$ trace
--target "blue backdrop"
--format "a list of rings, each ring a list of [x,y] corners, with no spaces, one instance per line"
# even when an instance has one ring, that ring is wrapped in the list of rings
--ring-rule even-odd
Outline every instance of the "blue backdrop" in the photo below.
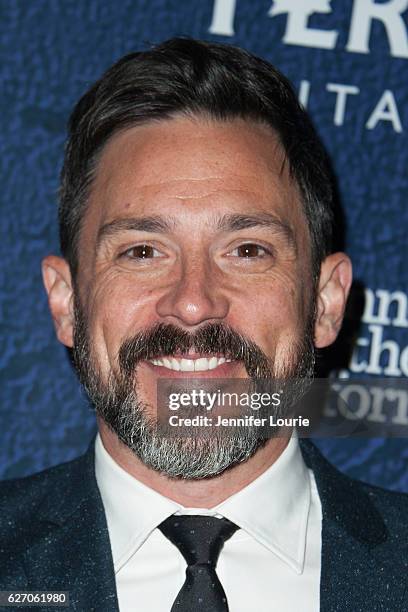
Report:
[[[353,259],[356,279],[354,304],[341,341],[326,355],[343,376],[408,377],[407,235],[408,223],[407,141],[408,117],[408,0],[189,0],[80,0],[0,0],[1,56],[1,223],[0,227],[1,287],[1,332],[0,477],[22,476],[75,456],[85,449],[95,428],[94,419],[79,388],[64,350],[55,339],[40,275],[40,258],[57,250],[57,191],[67,117],[75,101],[110,64],[126,53],[178,34],[240,45],[274,63],[292,80],[301,100],[309,110],[332,157],[347,222],[346,248]],[[408,445],[404,439],[343,440],[318,440],[326,455],[347,473],[390,488],[408,490]],[[352,333],[356,337],[352,359],[345,359],[343,347]],[[362,318],[357,328],[358,307]],[[408,424],[408,405],[404,413]]]

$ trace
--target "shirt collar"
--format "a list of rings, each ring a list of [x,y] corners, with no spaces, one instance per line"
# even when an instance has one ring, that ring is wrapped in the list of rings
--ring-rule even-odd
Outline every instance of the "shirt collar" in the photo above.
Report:
[[[106,515],[111,544],[114,567],[116,572],[120,570],[161,522],[182,508],[180,505],[148,487],[130,475],[115,462],[106,450],[98,433],[95,443],[95,471],[97,483],[100,491]]]
[[[294,434],[283,452],[272,466],[246,487],[223,502],[213,510],[230,520],[289,565],[296,573],[302,574],[304,566],[306,545],[307,525],[311,501],[311,488],[310,473],[304,462],[296,434]]]
[[[161,522],[174,513],[211,514],[227,518],[289,565],[296,573],[301,574],[304,566],[308,515],[311,501],[311,493],[309,472],[304,462],[296,436],[292,436],[286,448],[273,465],[246,487],[209,511],[197,509],[187,509],[143,484],[125,471],[114,461],[105,449],[98,434],[95,444],[95,473],[106,514],[115,571],[119,571]]]

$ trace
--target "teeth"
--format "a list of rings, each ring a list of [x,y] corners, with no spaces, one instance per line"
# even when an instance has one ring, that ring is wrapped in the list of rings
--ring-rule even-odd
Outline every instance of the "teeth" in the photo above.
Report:
[[[180,364],[180,371],[189,372],[193,372],[194,370],[194,360],[188,359],[181,359]]]
[[[214,357],[209,358],[187,359],[183,358],[181,359],[171,358],[153,359],[149,362],[157,366],[161,366],[174,371],[193,372],[212,370],[225,363],[229,363],[233,360],[222,357]]]
[[[176,371],[180,371],[181,367],[180,368],[180,363],[177,359],[173,358],[172,358],[168,361],[170,361],[170,365],[169,369],[172,369]]]
[[[195,371],[205,371],[209,369],[208,366],[208,359],[206,358],[200,358],[195,361]]]
[[[211,357],[208,364],[208,369],[212,369],[211,370],[217,367],[218,361],[219,360],[215,357]]]

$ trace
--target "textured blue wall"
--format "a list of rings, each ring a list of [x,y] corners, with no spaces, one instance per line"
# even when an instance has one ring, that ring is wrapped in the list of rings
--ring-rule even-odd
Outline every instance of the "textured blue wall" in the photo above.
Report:
[[[71,107],[92,81],[121,55],[178,34],[238,44],[276,63],[292,80],[298,89],[302,84],[304,100],[333,159],[347,220],[347,249],[354,261],[356,279],[376,297],[378,290],[407,293],[407,160],[408,98],[407,81],[408,53],[404,52],[407,36],[407,11],[395,18],[389,31],[379,20],[372,21],[367,52],[348,51],[353,12],[363,3],[350,0],[317,1],[211,0],[80,0],[0,0],[1,56],[1,219],[0,232],[1,332],[0,477],[23,475],[70,458],[84,450],[94,430],[94,420],[70,368],[65,352],[55,339],[40,276],[41,257],[58,250],[56,221],[58,176],[62,158],[65,126]],[[333,462],[350,474],[387,487],[408,490],[408,453],[406,440],[319,440],[320,445]],[[392,340],[402,353],[408,343],[402,302],[401,312],[390,309],[388,320],[366,311],[358,333],[359,348],[347,373],[353,377],[357,370],[373,375],[407,376],[402,366],[389,364],[386,350],[378,361],[373,336],[378,332],[383,340]],[[334,48],[323,48],[317,32],[313,44],[306,42],[307,33],[296,30],[296,19],[310,28],[338,33]],[[341,117],[339,84],[354,87]],[[354,13],[355,24],[362,31],[365,17]],[[233,31],[226,32],[226,24],[234,8]],[[217,6],[220,11],[209,32]],[[377,105],[387,89],[381,110]],[[275,15],[267,15],[273,6]]]

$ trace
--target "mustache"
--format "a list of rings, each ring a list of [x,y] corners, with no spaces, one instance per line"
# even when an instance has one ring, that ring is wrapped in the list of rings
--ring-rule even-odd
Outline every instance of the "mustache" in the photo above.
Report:
[[[207,324],[192,333],[188,332],[174,325],[160,323],[124,341],[119,349],[118,361],[121,372],[127,377],[133,374],[137,365],[140,361],[186,353],[192,349],[203,355],[211,355],[215,353],[221,353],[226,357],[233,360],[242,361],[250,378],[269,378],[271,374],[271,368],[268,358],[256,343],[224,324],[219,323]]]

